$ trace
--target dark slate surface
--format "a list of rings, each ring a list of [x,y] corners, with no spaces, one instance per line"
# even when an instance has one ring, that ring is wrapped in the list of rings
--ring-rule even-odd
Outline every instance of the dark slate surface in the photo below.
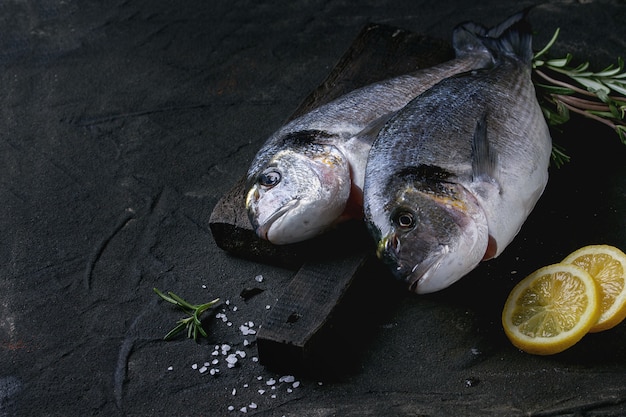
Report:
[[[327,365],[314,374],[294,374],[296,385],[283,378],[290,370],[267,369],[257,362],[254,335],[244,336],[239,326],[253,322],[257,329],[293,275],[293,271],[231,257],[216,247],[207,225],[213,207],[241,176],[261,143],[326,76],[367,21],[384,23],[447,40],[453,25],[468,18],[492,25],[531,2],[489,1],[478,5],[460,1],[352,2],[206,2],[41,0],[0,3],[0,228],[0,416],[157,415],[227,416],[242,415],[283,416],[377,416],[454,415],[617,416],[626,414],[626,325],[584,338],[577,346],[557,356],[537,357],[521,353],[506,340],[498,318],[507,293],[519,279],[540,266],[557,261],[576,248],[591,243],[608,243],[626,249],[625,148],[608,128],[578,118],[553,136],[569,149],[574,161],[553,173],[547,191],[516,240],[499,259],[484,264],[448,290],[428,296],[413,296],[375,273],[344,299],[336,335],[326,347]],[[557,51],[568,51],[602,69],[626,51],[626,4],[616,1],[545,2],[530,14],[541,46],[559,25],[563,30]],[[227,301],[205,320],[210,339],[197,344],[185,338],[166,343],[160,339],[181,315],[152,294],[155,286],[200,303],[218,296]],[[221,345],[243,352],[235,368],[227,368]]]

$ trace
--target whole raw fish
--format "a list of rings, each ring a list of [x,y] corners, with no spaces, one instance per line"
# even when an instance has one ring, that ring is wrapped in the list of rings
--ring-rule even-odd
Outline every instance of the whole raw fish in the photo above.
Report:
[[[257,154],[248,171],[246,206],[251,223],[259,236],[275,244],[286,244],[305,240],[320,234],[336,223],[349,218],[362,218],[362,193],[367,155],[377,133],[391,115],[415,97],[446,77],[465,71],[490,65],[492,59],[491,54],[473,33],[476,26],[470,24],[457,27],[452,35],[456,58],[442,64],[357,89],[290,122],[269,137]]]
[[[391,268],[395,275],[408,283],[411,290],[422,294],[443,289],[467,274],[483,260],[498,256],[513,239],[543,192],[548,179],[548,168],[551,151],[551,139],[531,81],[531,65],[532,53],[530,28],[523,13],[508,19],[513,24],[496,38],[490,37],[483,39],[494,55],[494,64],[488,68],[476,70],[445,79],[412,101],[394,116],[381,130],[370,151],[365,180],[364,201],[365,219],[378,245],[377,253]]]

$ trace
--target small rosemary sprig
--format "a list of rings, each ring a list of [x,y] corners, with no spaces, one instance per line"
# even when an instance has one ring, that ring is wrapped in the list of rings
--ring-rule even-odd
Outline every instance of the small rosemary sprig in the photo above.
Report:
[[[546,46],[534,55],[533,60],[534,73],[538,79],[535,83],[543,112],[549,124],[558,125],[567,122],[570,117],[570,111],[600,122],[609,126],[615,130],[622,143],[626,144],[626,72],[624,72],[624,62],[623,58],[618,58],[617,65],[611,65],[598,72],[589,71],[589,61],[575,67],[569,66],[573,56],[568,53],[565,58],[555,59],[547,59],[547,53],[554,44],[561,30],[557,29],[551,39]],[[562,147],[555,146],[552,155],[553,160],[558,167],[569,160]]]
[[[156,288],[153,289],[155,293],[164,300],[177,306],[190,316],[177,321],[178,324],[164,336],[164,340],[169,340],[184,329],[187,328],[187,337],[197,340],[198,334],[207,338],[207,334],[203,328],[200,319],[201,314],[218,303],[219,302],[219,298],[204,304],[197,305],[191,304],[182,298],[172,292],[168,292],[166,295]]]

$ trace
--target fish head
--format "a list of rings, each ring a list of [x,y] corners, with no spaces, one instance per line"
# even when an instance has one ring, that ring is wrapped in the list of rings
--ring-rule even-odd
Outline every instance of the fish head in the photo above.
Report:
[[[299,242],[321,234],[339,218],[347,203],[351,186],[349,165],[346,159],[335,147],[326,145],[308,146],[305,151],[301,149],[285,149],[277,152],[259,172],[250,178],[246,200],[246,207],[251,224],[259,237],[279,245]]]
[[[410,290],[419,293],[431,293],[448,287],[470,271],[482,260],[488,245],[488,229],[484,213],[473,196],[460,185],[451,183],[440,183],[426,187],[421,184],[405,183],[380,207],[378,219],[372,218],[369,226],[378,237],[377,252],[378,257],[391,268],[393,274],[399,279],[407,283]]]

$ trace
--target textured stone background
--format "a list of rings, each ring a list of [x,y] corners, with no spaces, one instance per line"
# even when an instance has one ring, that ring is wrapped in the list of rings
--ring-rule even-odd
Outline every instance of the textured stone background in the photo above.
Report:
[[[0,6],[0,416],[155,415],[216,416],[242,414],[269,416],[379,416],[456,415],[617,416],[626,414],[626,326],[590,336],[565,353],[550,357],[529,356],[513,348],[502,332],[499,315],[507,293],[521,277],[587,243],[609,243],[626,249],[625,148],[609,128],[577,118],[553,136],[573,155],[573,162],[553,173],[547,191],[517,239],[499,259],[486,263],[450,289],[430,296],[413,296],[374,276],[377,300],[366,287],[361,295],[375,300],[353,323],[354,334],[327,348],[336,372],[283,378],[289,371],[266,369],[255,361],[254,335],[243,336],[240,325],[258,327],[294,272],[230,257],[215,246],[207,221],[218,199],[240,178],[263,141],[325,77],[367,22],[383,23],[447,40],[456,23],[472,19],[490,26],[533,2],[487,1],[478,4],[461,1],[150,1],[6,0]],[[531,14],[537,45],[544,45],[558,26],[563,29],[554,54],[568,52],[600,69],[626,53],[626,2],[620,1],[543,1]],[[198,344],[182,338],[168,343],[160,339],[181,315],[151,293],[155,286],[201,303],[218,296],[227,301],[205,322],[211,338]],[[265,291],[245,302],[238,294],[247,287],[259,287]],[[225,357],[240,350],[236,368],[227,368]]]

